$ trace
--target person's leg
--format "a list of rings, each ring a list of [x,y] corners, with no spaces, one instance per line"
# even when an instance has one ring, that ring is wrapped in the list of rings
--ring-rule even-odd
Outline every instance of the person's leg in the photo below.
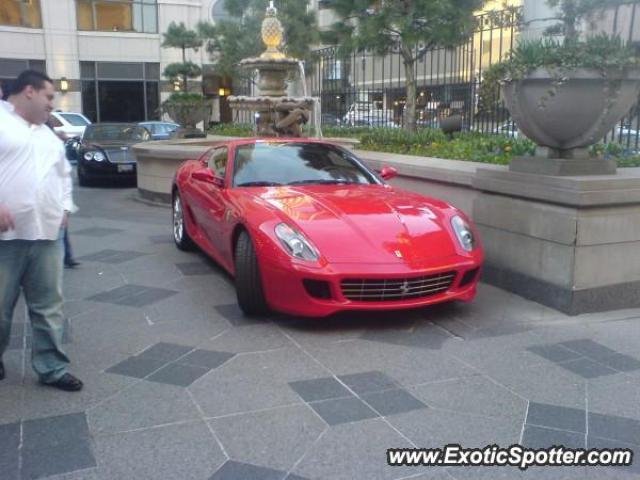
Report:
[[[64,228],[64,234],[63,238],[64,244],[64,263],[65,267],[73,268],[81,263],[76,261],[73,257],[72,249],[70,243],[68,231],[68,228]]]
[[[62,285],[63,266],[62,261],[62,243],[58,241],[40,241],[32,242],[22,283],[32,327],[32,364],[33,368],[43,383],[53,383],[59,380],[65,373],[69,360],[62,348],[62,340],[64,325]]]
[[[10,340],[10,335],[12,319],[16,303],[19,297],[21,278],[23,274],[26,263],[26,259],[28,248],[28,243],[18,240],[12,240],[10,241],[0,241],[0,362]]]
[[[64,245],[64,263],[65,265],[69,265],[73,257],[72,258],[71,248],[68,236],[68,228],[64,228],[64,235],[63,239]]]

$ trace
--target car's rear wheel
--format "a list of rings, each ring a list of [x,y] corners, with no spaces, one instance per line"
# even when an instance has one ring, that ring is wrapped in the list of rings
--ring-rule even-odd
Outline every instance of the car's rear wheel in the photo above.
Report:
[[[248,232],[242,232],[239,237],[236,245],[235,254],[235,274],[237,298],[239,306],[244,313],[248,315],[262,315],[268,313],[269,309],[264,294],[259,265],[254,246]]]
[[[195,246],[194,242],[188,234],[184,217],[185,215],[183,206],[179,192],[176,191],[173,200],[173,231],[175,243],[178,249],[186,251],[193,250]]]

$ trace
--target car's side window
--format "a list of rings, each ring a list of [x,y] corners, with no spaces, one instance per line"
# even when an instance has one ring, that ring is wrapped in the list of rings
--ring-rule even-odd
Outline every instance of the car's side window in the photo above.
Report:
[[[228,150],[225,146],[221,148],[218,148],[213,151],[209,159],[208,164],[209,168],[214,172],[216,176],[224,178],[225,174],[228,154]]]

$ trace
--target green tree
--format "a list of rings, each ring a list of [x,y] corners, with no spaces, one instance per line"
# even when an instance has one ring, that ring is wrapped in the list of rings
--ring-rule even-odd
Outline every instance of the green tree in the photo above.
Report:
[[[548,18],[543,20],[559,20],[560,22],[548,28],[546,33],[551,34],[562,34],[568,39],[576,39],[579,35],[579,29],[580,23],[584,20],[593,20],[595,15],[610,7],[630,3],[630,0],[547,0],[546,4],[559,10],[559,16]]]
[[[416,63],[434,48],[453,48],[468,40],[473,33],[475,25],[474,12],[483,6],[484,0],[332,0],[332,7],[341,18],[340,22],[335,23],[323,38],[326,43],[338,45],[343,54],[355,51],[369,50],[379,54],[397,53],[401,56],[404,66],[406,94],[405,129],[416,130]]]
[[[183,81],[184,91],[188,93],[188,78],[198,78],[202,73],[201,67],[186,59],[186,49],[192,49],[197,50],[203,43],[196,31],[187,29],[184,23],[177,24],[172,21],[167,30],[163,35],[162,48],[180,48],[182,51],[182,63],[173,63],[168,65],[164,70],[163,75],[173,81],[182,76]]]
[[[226,76],[238,76],[242,74],[237,68],[238,62],[244,58],[259,56],[265,49],[261,36],[261,25],[269,0],[226,0],[225,7],[230,16],[230,20],[220,20],[214,24],[202,22],[197,26],[200,36],[204,39],[206,48],[219,73]],[[275,2],[278,12],[277,16],[284,28],[284,37],[282,50],[287,56],[307,60],[310,56],[311,48],[319,42],[319,36],[315,12],[307,10],[308,0],[281,0]]]

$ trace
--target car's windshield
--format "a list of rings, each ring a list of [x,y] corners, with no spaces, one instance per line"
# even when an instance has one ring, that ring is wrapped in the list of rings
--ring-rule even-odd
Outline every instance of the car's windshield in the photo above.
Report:
[[[368,184],[378,184],[376,178],[359,164],[346,150],[330,145],[315,143],[274,143],[270,142],[242,145],[236,148],[234,164],[233,186],[297,185],[308,184],[340,184],[345,183]]]
[[[73,126],[86,126],[90,124],[83,116],[77,114],[65,113],[60,113],[59,115],[64,118],[67,122]]]
[[[84,140],[100,142],[114,142],[121,141],[125,142],[140,141],[145,141],[150,139],[150,132],[143,127],[135,125],[88,125],[83,136]]]

